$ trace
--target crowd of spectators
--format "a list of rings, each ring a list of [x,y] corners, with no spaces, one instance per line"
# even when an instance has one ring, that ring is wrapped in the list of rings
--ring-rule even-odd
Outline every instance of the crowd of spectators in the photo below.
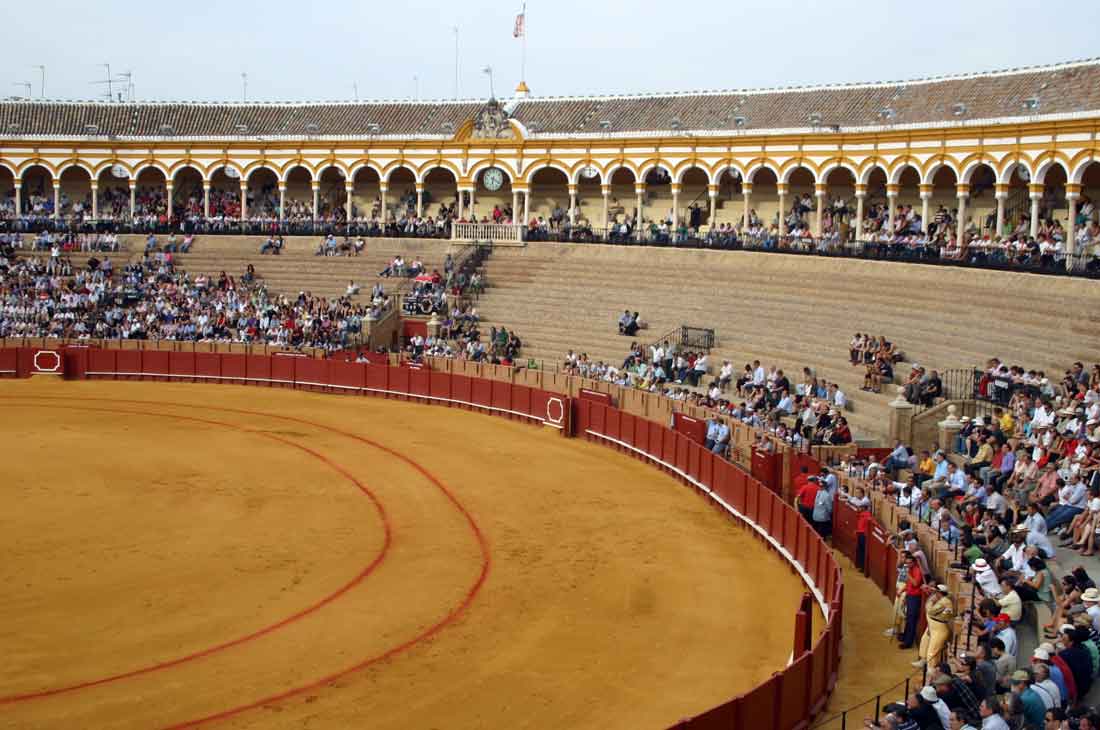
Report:
[[[1035,371],[1006,367],[995,358],[987,364],[983,386],[1002,390],[989,416],[963,417],[956,441],[917,453],[898,441],[890,455],[862,472],[870,488],[886,494],[909,511],[910,520],[900,524],[898,588],[894,624],[886,633],[897,638],[901,648],[917,648],[916,624],[923,598],[928,624],[915,665],[927,667],[929,683],[904,703],[888,706],[879,728],[1047,728],[1100,727],[1100,715],[1083,701],[1100,672],[1100,590],[1081,565],[1056,578],[1049,562],[1056,558],[1056,546],[1095,555],[1100,524],[1100,368],[1074,363],[1056,385]],[[965,568],[976,592],[975,606],[965,625],[977,644],[957,656],[947,656],[953,620],[947,587],[930,582],[929,565],[913,530],[916,523],[926,524],[957,550],[958,567]],[[1042,607],[1041,645],[1028,655],[1020,653],[1016,628],[1031,615],[1028,605]]]
[[[717,425],[733,418],[796,448],[812,444],[844,445],[852,442],[853,437],[844,412],[848,404],[847,396],[836,383],[817,376],[810,367],[804,368],[802,381],[793,385],[782,370],[774,366],[766,370],[758,361],[746,365],[739,377],[728,359],[715,369],[706,352],[683,350],[674,341],[667,340],[644,346],[636,340],[620,365],[589,358],[587,353],[570,350],[561,365],[561,371],[567,374],[612,383],[621,387],[639,389],[704,409],[712,414]],[[625,323],[636,321],[638,314],[626,311],[619,323],[621,332]]]
[[[87,338],[237,342],[337,349],[357,343],[370,309],[347,298],[327,299],[302,292],[296,297],[270,296],[251,268],[238,280],[224,272],[215,277],[202,274],[194,276],[175,267],[170,252],[146,253],[141,260],[116,270],[110,258],[91,257],[84,268],[76,268],[65,257],[17,257],[10,245],[0,249],[0,336],[26,336],[83,339]]]

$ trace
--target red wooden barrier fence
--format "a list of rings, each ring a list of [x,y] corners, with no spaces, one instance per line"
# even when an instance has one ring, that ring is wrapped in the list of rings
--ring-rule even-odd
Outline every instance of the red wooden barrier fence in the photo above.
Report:
[[[827,619],[826,627],[807,652],[804,644],[809,638],[805,620],[796,616],[795,649],[792,664],[755,689],[673,726],[685,730],[794,730],[806,727],[814,715],[822,709],[835,683],[839,659],[843,593],[839,569],[828,547],[792,507],[784,502],[770,487],[683,434],[591,400],[574,399],[573,431],[577,436],[605,444],[655,464],[712,498],[717,504],[750,527],[757,535],[785,558],[802,576]],[[731,646],[731,661],[736,659]]]
[[[58,349],[36,348],[0,349],[0,377],[52,374],[70,378],[131,379],[242,384],[263,387],[285,387],[355,395],[371,395],[479,410],[511,418],[531,420],[610,447],[649,462],[701,491],[783,557],[799,573],[826,619],[826,626],[807,651],[806,644],[811,641],[806,600],[795,610],[795,648],[790,665],[754,689],[674,726],[686,730],[801,730],[822,709],[835,683],[840,656],[843,592],[839,569],[829,548],[793,508],[775,493],[778,482],[772,463],[769,484],[705,449],[694,430],[690,436],[592,399],[571,399],[554,392],[509,383],[429,370],[413,370],[398,366],[251,354],[105,349],[66,346]],[[879,585],[893,584],[891,548],[883,536],[868,536],[867,572]],[[731,661],[737,661],[736,647],[731,647]],[[841,522],[844,530],[849,530],[846,516]]]

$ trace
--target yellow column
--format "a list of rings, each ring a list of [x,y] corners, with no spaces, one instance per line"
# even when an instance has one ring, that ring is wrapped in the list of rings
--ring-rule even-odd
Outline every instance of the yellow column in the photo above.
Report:
[[[715,224],[716,210],[716,204],[719,191],[719,186],[711,183],[708,187],[709,208],[708,225],[713,228]]]
[[[965,233],[967,225],[967,211],[966,207],[969,194],[969,185],[964,183],[958,183],[957,188],[958,214],[957,229],[956,235],[958,243],[961,247],[965,239]]]
[[[644,197],[646,190],[646,186],[644,182],[635,184],[636,200],[636,217],[635,226],[636,240],[641,241],[643,236],[642,232],[644,217],[643,211],[644,207]]]
[[[379,195],[380,199],[380,209],[381,219],[384,223],[388,218],[387,203],[388,183],[383,180],[380,184],[380,191]]]
[[[779,200],[779,233],[781,237],[787,235],[786,222],[786,197],[788,190],[788,185],[785,183],[777,183],[777,189]]]
[[[240,184],[240,219],[244,222],[247,218],[247,196],[248,184],[246,178],[242,177]]]
[[[995,197],[997,202],[996,223],[996,229],[994,233],[995,238],[1003,235],[1005,223],[1005,202],[1008,196],[1009,185],[999,183],[995,185]]]
[[[278,220],[283,221],[285,217],[284,213],[285,209],[285,203],[286,183],[280,181],[278,184],[279,199],[278,210]]]
[[[576,184],[571,183],[568,184],[569,202],[569,217],[570,225],[575,225],[576,221],[577,189],[578,189]]]
[[[609,227],[609,200],[611,188],[608,184],[601,185],[602,205],[602,225],[605,229]]]
[[[1066,229],[1066,233],[1067,239],[1065,243],[1065,248],[1067,255],[1067,268],[1071,266],[1071,262],[1070,255],[1076,253],[1075,229],[1076,207],[1081,191],[1081,185],[1070,183],[1066,185],[1066,198],[1068,206],[1068,217]]]
[[[862,242],[863,232],[864,205],[867,194],[867,188],[866,184],[857,184],[855,187],[856,209],[855,242]]]
[[[416,185],[416,214],[417,218],[423,218],[423,196],[425,189],[425,184],[419,181]]]
[[[887,222],[889,231],[892,233],[894,229],[895,217],[895,211],[897,204],[897,200],[900,190],[900,184],[888,184],[886,187],[887,194],[888,220]]]
[[[1034,239],[1038,234],[1039,222],[1039,204],[1044,192],[1045,186],[1041,183],[1034,183],[1029,185],[1029,195],[1031,204],[1030,209],[1030,228],[1029,233],[1030,237]]]
[[[346,219],[351,220],[353,216],[353,196],[354,184],[350,181],[345,181],[345,205]]]
[[[97,221],[98,217],[98,182],[94,180],[91,183],[92,209],[92,218]]]
[[[210,200],[211,180],[203,180],[203,193],[204,197],[203,202],[204,217],[210,217]],[[171,200],[168,200],[169,215],[171,215]]]
[[[129,208],[131,221],[134,217],[136,212],[136,190],[137,184],[136,179],[132,178],[128,182],[129,192]]]
[[[167,214],[170,219],[173,215],[174,211],[173,200],[173,184],[171,180],[166,183],[166,204]]]
[[[933,193],[933,185],[920,185],[919,189],[922,208],[921,218],[922,232],[927,233],[929,229],[930,203]]]
[[[744,229],[747,230],[749,226],[750,207],[751,203],[752,183],[743,183],[743,220],[742,224]]]
[[[815,183],[815,236],[819,238],[824,235],[823,226],[823,209],[825,204],[827,192],[827,187],[826,183]]]
[[[319,205],[320,201],[319,199],[320,181],[315,180],[311,182],[312,197],[313,203],[312,218],[315,223],[319,217]]]

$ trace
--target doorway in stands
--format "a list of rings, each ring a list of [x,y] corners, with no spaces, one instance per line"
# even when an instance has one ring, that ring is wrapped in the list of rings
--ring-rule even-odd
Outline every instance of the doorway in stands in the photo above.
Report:
[[[267,167],[257,167],[249,173],[247,181],[247,204],[246,213],[249,218],[259,218],[272,219],[278,217],[278,174],[273,170]]]
[[[315,197],[318,220],[329,222],[347,219],[345,181],[346,177],[344,170],[334,165],[329,165],[321,170],[318,180],[317,193]]]
[[[548,223],[551,230],[558,230],[569,218],[570,197],[568,177],[561,169],[547,166],[537,170],[530,176],[530,193],[532,203],[530,213],[532,218],[539,218]]]
[[[22,176],[22,203],[23,213],[38,216],[49,216],[53,210],[54,200],[52,173],[45,167],[37,164],[24,169]]]
[[[449,211],[453,209],[457,215],[457,177],[449,168],[438,166],[428,170],[423,178],[424,192],[423,199],[424,215],[437,218],[443,215],[441,208],[445,205]]]
[[[202,173],[194,167],[184,166],[176,171],[173,178],[171,207],[173,214],[178,218],[186,216],[204,216],[204,190]],[[146,168],[140,172],[137,179],[138,185],[137,196],[142,197],[142,191],[156,189],[160,191],[160,199],[163,200],[167,194],[167,180],[157,168]],[[137,200],[137,215],[148,214],[152,211]],[[209,215],[217,215],[215,202],[211,191]]]
[[[678,220],[689,229],[689,234],[697,236],[698,230],[704,223],[709,214],[708,188],[710,179],[707,171],[697,166],[693,166],[681,171],[680,176],[680,188],[678,198]]]

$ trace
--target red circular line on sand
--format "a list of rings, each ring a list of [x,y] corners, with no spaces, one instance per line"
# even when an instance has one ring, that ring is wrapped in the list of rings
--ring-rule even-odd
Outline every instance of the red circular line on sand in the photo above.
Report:
[[[376,448],[405,462],[438,487],[466,520],[479,545],[482,555],[482,566],[478,577],[461,602],[439,621],[411,639],[380,654],[306,684],[245,704],[192,720],[164,727],[160,730],[181,730],[224,719],[322,687],[348,675],[395,656],[432,637],[457,620],[469,607],[487,579],[491,563],[488,541],[473,516],[448,487],[432,473],[414,460],[391,448],[365,437],[304,419],[243,409],[211,407],[219,411],[274,418],[299,423],[340,435]],[[149,405],[166,405],[182,407],[194,407],[189,403],[158,402],[122,399],[36,396],[26,397],[71,402],[75,400]]]
[[[84,406],[66,405],[66,409],[160,417],[226,427],[238,431],[255,434],[299,449],[319,460],[352,482],[373,504],[383,524],[384,538],[381,550],[369,564],[348,582],[319,601],[286,617],[275,623],[263,627],[248,634],[183,656],[109,676],[55,688],[1,697],[0,705],[30,701],[111,683],[181,665],[257,639],[275,632],[310,615],[336,600],[361,583],[383,562],[392,544],[392,525],[384,507],[375,494],[364,484],[348,472],[344,467],[312,449],[276,435],[257,431],[233,424],[214,420],[175,414]]]

